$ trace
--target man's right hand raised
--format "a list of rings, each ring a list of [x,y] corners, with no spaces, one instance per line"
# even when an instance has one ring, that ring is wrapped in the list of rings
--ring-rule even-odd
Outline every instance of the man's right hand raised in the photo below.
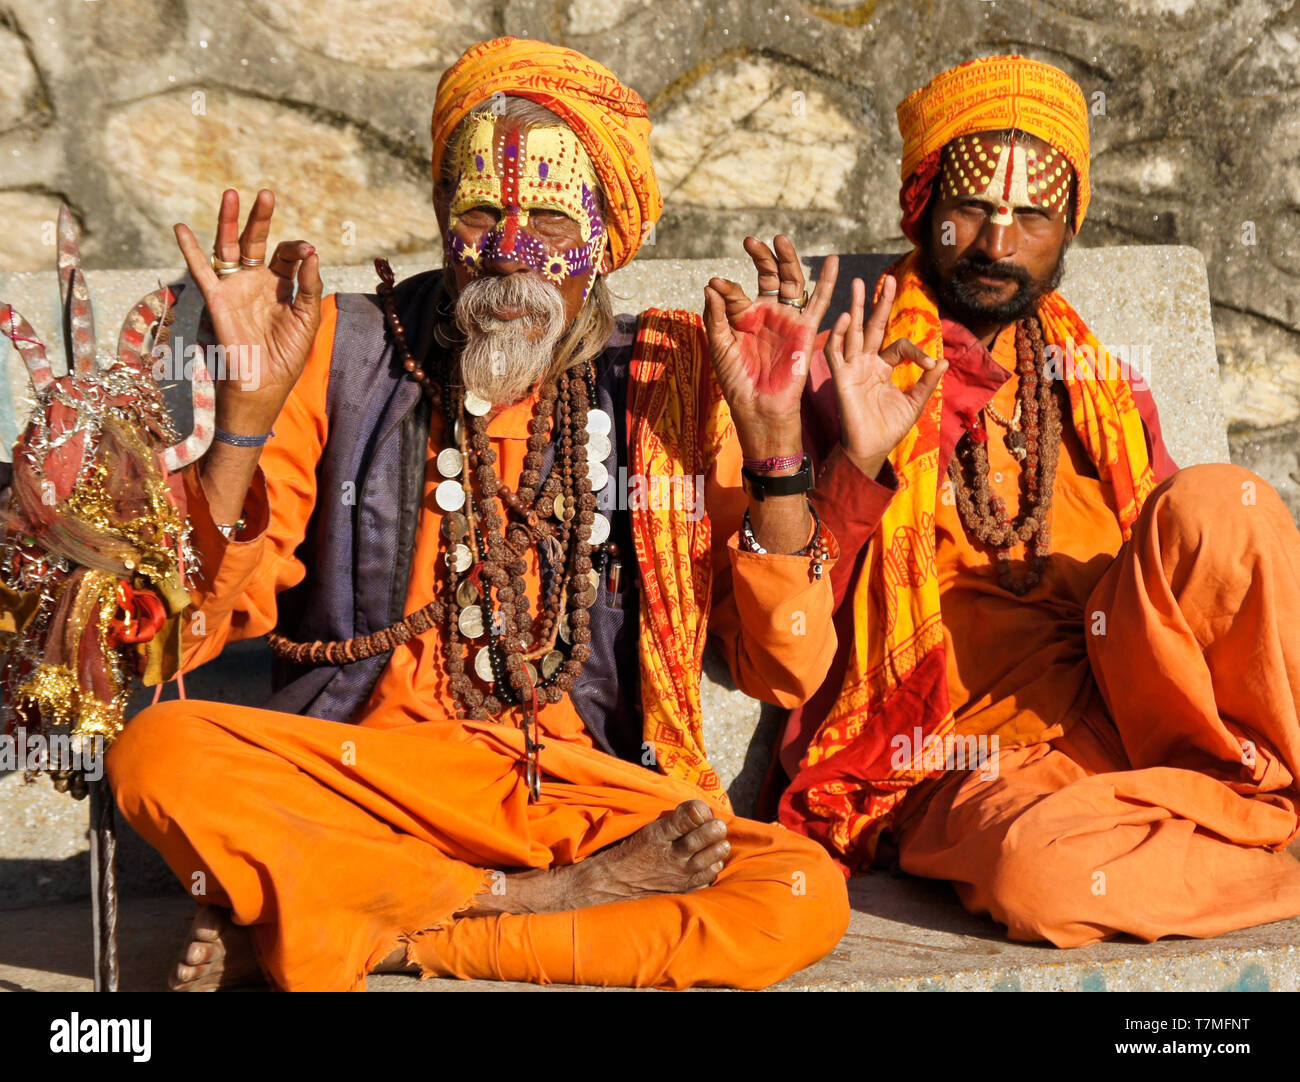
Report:
[[[842,443],[847,455],[868,477],[877,478],[889,454],[916,423],[947,369],[947,361],[933,359],[908,339],[897,339],[882,349],[897,285],[893,276],[886,276],[878,299],[865,328],[863,322],[866,294],[862,279],[853,280],[851,310],[840,315],[825,344],[825,354],[833,379],[841,417]],[[893,369],[905,361],[917,364],[923,371],[911,389],[901,390],[892,380]]]
[[[219,277],[189,227],[179,222],[174,228],[177,241],[208,308],[218,344],[224,347],[250,347],[254,378],[245,380],[246,373],[227,369],[226,378],[216,383],[216,423],[223,429],[243,435],[259,435],[269,431],[302,372],[320,323],[323,289],[317,253],[305,240],[282,241],[266,264],[243,268],[237,273]],[[218,259],[230,262],[265,259],[275,200],[273,191],[263,188],[256,197],[242,234],[238,234],[239,195],[228,188],[221,197],[214,249]]]

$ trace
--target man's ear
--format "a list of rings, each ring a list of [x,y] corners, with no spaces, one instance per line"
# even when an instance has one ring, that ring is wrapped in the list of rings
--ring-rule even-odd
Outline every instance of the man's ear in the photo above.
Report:
[[[612,272],[613,268],[612,259],[608,245],[605,245],[600,263],[598,267],[598,274],[604,276]]]

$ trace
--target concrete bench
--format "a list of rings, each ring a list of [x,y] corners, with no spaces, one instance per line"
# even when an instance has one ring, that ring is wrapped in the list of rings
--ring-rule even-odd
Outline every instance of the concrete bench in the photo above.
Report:
[[[1189,948],[1103,946],[1089,955],[1002,944],[996,926],[963,913],[946,886],[884,876],[854,883],[855,923],[831,959],[793,979],[790,987],[1010,987],[1006,974],[1041,958],[1042,971],[1022,987],[1139,987],[1147,960],[1176,954],[1185,979],[1204,987],[1224,987],[1236,980],[1276,985],[1289,981],[1291,943],[1300,944],[1300,922],[1272,925],[1271,941],[1280,953],[1265,969],[1259,959],[1224,969],[1223,957],[1254,942],[1249,932]],[[1152,385],[1168,446],[1179,465],[1228,460],[1205,265],[1198,250],[1188,247],[1118,247],[1070,252],[1062,289],[1103,344],[1142,366]],[[30,786],[12,776],[0,777],[0,909],[29,909],[14,927],[81,928],[70,916],[88,893],[87,809],[40,783]],[[705,734],[710,755],[739,811],[752,808],[771,753],[780,713],[735,691],[719,658],[708,657],[704,673]],[[743,258],[723,260],[639,260],[610,279],[617,310],[633,312],[652,306],[700,309],[703,285],[717,273],[753,289],[753,267]],[[269,689],[269,655],[260,641],[235,645],[186,679],[190,696],[259,705]],[[173,268],[154,271],[92,271],[87,274],[102,348],[112,348],[127,307],[161,282],[181,281]],[[25,315],[45,342],[58,342],[57,287],[52,273],[0,274],[0,297]],[[149,847],[125,830],[118,872],[124,893],[146,896],[178,891],[168,871]],[[19,430],[15,406],[27,393],[24,369],[6,342],[11,401],[0,401],[0,444],[6,454]],[[845,307],[852,276],[874,282],[890,256],[843,256],[833,315]],[[326,269],[328,291],[370,291],[377,280],[369,265]],[[192,343],[200,298],[192,286],[181,299],[175,331]],[[5,970],[10,933],[0,921],[0,976]],[[1110,984],[1089,967],[1118,965]],[[399,279],[428,265],[395,265]],[[377,986],[404,987],[400,978],[384,978]],[[903,953],[879,943],[911,944]]]

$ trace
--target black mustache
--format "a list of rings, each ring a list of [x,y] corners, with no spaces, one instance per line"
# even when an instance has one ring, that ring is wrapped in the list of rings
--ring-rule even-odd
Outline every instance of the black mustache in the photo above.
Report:
[[[953,273],[964,276],[975,275],[1012,280],[1023,286],[1030,285],[1031,277],[1024,268],[1011,264],[994,262],[964,257],[954,264]]]

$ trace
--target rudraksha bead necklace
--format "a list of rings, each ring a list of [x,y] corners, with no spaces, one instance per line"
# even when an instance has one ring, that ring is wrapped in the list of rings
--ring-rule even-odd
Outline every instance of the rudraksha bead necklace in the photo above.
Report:
[[[1018,322],[1015,329],[1018,381],[1015,416],[1007,424],[1006,444],[1013,455],[1022,462],[1020,507],[1014,522],[1007,517],[1005,502],[989,489],[988,432],[981,414],[959,442],[948,468],[959,516],[968,534],[996,551],[999,586],[1021,597],[1041,580],[1042,569],[1050,549],[1050,511],[1057,463],[1062,440],[1061,408],[1054,380],[1042,378],[1040,367],[1044,343],[1040,322],[1032,316]],[[1018,580],[1011,568],[1012,550],[1017,543],[1025,543],[1029,566],[1025,577]]]
[[[404,367],[443,413],[454,444],[440,452],[435,464],[442,478],[434,497],[444,514],[440,557],[447,570],[445,586],[430,607],[433,623],[444,625],[443,652],[451,692],[460,714],[475,720],[493,718],[512,705],[522,708],[527,780],[534,800],[540,792],[536,714],[541,703],[557,703],[571,690],[591,652],[590,613],[600,579],[592,566],[610,532],[610,521],[597,511],[596,492],[606,487],[612,423],[609,413],[591,406],[596,396],[594,368],[589,360],[542,384],[534,410],[518,491],[512,491],[495,473],[496,455],[487,432],[490,403],[464,390],[450,351],[440,351],[442,370],[431,375],[414,360],[395,309],[392,270],[384,260],[376,260],[386,319]],[[541,583],[537,616],[531,616],[525,576],[528,549],[536,549]],[[544,453],[553,439],[556,449],[552,468],[543,479]],[[487,639],[475,652],[475,640]]]

